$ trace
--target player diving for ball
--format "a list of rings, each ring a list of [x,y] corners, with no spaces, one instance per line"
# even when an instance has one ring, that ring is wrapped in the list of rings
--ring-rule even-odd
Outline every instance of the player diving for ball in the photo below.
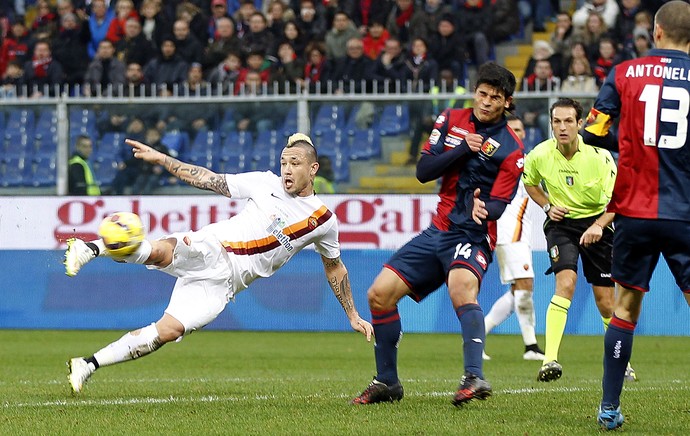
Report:
[[[303,248],[313,243],[321,257],[328,282],[349,320],[352,328],[371,339],[373,329],[371,324],[360,317],[354,303],[347,270],[340,257],[337,218],[314,193],[313,182],[319,167],[316,150],[308,136],[298,133],[289,137],[281,155],[281,177],[269,172],[252,172],[240,174],[217,174],[205,168],[185,163],[155,150],[143,143],[128,138],[125,142],[132,147],[134,156],[152,164],[161,165],[174,176],[197,188],[213,191],[226,197],[248,199],[245,209],[230,219],[208,225],[197,231],[176,233],[155,241],[144,240],[134,253],[121,259],[128,263],[146,264],[148,269],[158,269],[177,278],[168,306],[159,321],[129,333],[86,358],[76,357],[69,360],[69,382],[74,393],[82,391],[85,382],[101,367],[131,360],[154,352],[166,344],[205,326],[214,320],[237,293],[245,289],[257,278],[270,276]],[[110,256],[102,239],[87,242],[73,238],[68,243],[65,259],[67,276],[75,276],[84,265],[99,256]]]

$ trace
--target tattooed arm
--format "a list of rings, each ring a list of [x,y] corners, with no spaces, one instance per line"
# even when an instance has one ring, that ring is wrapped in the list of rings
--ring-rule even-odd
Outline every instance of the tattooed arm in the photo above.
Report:
[[[134,156],[147,162],[156,165],[161,165],[174,176],[190,185],[200,189],[212,191],[231,198],[225,177],[214,172],[206,168],[186,163],[158,151],[145,144],[135,140],[127,139],[124,141],[133,148]]]
[[[350,284],[348,272],[345,266],[339,257],[331,259],[321,256],[326,276],[330,286],[339,302],[343,308],[350,322],[353,329],[360,332],[365,335],[369,342],[373,332],[373,328],[371,324],[360,317],[355,307]]]

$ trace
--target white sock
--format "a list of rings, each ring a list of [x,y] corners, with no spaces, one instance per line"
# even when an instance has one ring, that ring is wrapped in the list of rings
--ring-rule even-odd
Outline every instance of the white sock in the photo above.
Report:
[[[100,366],[106,366],[134,359],[148,354],[158,349],[163,345],[160,341],[158,332],[154,322],[153,323],[141,329],[139,334],[135,335],[130,332],[127,333],[118,340],[112,343],[95,353],[94,357]]]
[[[152,250],[152,245],[148,240],[144,240],[140,245],[135,252],[128,256],[123,259],[127,263],[143,264],[147,261],[151,254]]]
[[[99,251],[99,256],[106,256],[107,254],[106,248],[104,243],[102,239],[97,239],[89,242],[94,244],[95,245],[96,245]]]
[[[514,302],[513,304],[514,297],[510,290],[508,290],[494,303],[489,312],[485,317],[485,331],[487,334],[495,327],[507,319],[513,311]]]
[[[514,293],[515,296],[514,301],[514,309],[518,320],[525,345],[532,345],[537,343],[535,332],[535,318],[534,305],[531,291],[521,290],[515,290]]]

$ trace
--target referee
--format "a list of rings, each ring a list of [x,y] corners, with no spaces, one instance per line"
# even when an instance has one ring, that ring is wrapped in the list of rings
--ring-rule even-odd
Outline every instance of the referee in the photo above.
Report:
[[[585,144],[578,133],[583,123],[583,109],[579,102],[568,98],[560,98],[550,109],[551,126],[555,137],[539,144],[526,156],[523,180],[529,196],[543,209],[547,216],[544,228],[551,265],[547,273],[555,273],[557,287],[546,312],[545,356],[536,380],[546,382],[558,379],[562,374],[562,367],[558,362],[558,354],[576,284],[578,257],[582,259],[584,276],[592,286],[596,304],[606,328],[612,315],[614,302],[614,285],[611,279],[611,260],[613,231],[610,225],[615,214],[606,212],[606,207],[611,197],[617,170],[614,160],[608,151]]]

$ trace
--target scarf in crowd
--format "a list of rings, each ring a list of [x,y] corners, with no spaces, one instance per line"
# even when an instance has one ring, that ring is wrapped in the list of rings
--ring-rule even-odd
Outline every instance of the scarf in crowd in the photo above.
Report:
[[[48,75],[48,69],[52,61],[52,57],[41,59],[32,59],[32,65],[34,69],[34,73],[35,77],[40,78],[46,78]]]
[[[370,8],[372,0],[360,0],[360,7],[362,23],[365,27],[369,25],[369,16]]]
[[[396,25],[400,28],[404,27],[408,23],[412,16],[414,11],[414,6],[412,5],[406,10],[401,10],[399,14],[397,15],[396,20]]]

